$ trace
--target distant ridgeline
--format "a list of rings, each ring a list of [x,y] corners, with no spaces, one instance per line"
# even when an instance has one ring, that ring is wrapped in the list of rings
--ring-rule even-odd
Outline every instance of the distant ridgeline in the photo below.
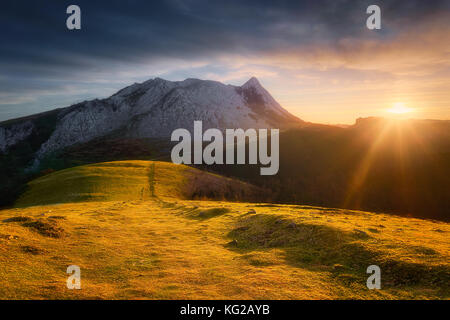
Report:
[[[450,121],[424,120],[394,121],[372,118],[358,120],[354,126],[343,128],[332,126],[311,125],[300,129],[280,133],[280,160],[278,175],[261,177],[257,168],[249,165],[225,165],[205,166],[222,174],[237,177],[272,190],[275,202],[318,205],[322,206],[357,209],[393,213],[401,215],[450,221]]]

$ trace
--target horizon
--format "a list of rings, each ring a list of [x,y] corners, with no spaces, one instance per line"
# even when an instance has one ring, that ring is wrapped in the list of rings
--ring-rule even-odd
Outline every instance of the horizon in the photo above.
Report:
[[[86,99],[79,99],[64,106],[60,106],[50,107],[36,113],[21,115],[15,118],[1,119],[0,117],[0,123],[23,118],[59,109],[67,108],[82,102],[95,100],[98,99],[107,99],[123,89],[134,84],[141,84],[147,81],[158,79],[158,78],[166,81],[175,82],[182,82],[190,79],[204,81],[212,81],[221,83],[225,85],[230,85],[238,87],[242,86],[247,82],[254,78],[258,81],[263,88],[267,90],[267,89],[264,85],[260,83],[260,79],[254,76],[250,76],[247,80],[240,84],[232,83],[225,83],[218,80],[203,79],[190,77],[182,79],[178,79],[170,80],[155,76],[139,82],[129,83],[122,87],[103,97],[94,97]],[[351,126],[356,124],[359,119],[377,118],[387,120],[402,120],[409,121],[422,120],[426,121],[427,120],[450,121],[450,118],[428,118],[424,117],[422,118],[408,117],[408,115],[402,114],[389,116],[385,113],[389,110],[383,110],[384,114],[374,115],[359,116],[353,119],[353,121],[337,123],[339,122],[311,121],[300,116],[288,110],[292,114],[301,120],[309,123],[336,126]],[[284,106],[280,103],[281,107],[287,110]],[[273,98],[278,102],[277,97]],[[269,90],[267,91],[273,96]]]

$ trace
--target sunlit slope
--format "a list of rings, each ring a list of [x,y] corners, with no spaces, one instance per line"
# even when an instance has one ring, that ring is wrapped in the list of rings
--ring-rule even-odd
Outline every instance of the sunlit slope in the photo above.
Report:
[[[253,200],[262,195],[262,190],[242,182],[206,172],[183,165],[177,165],[166,162],[136,161],[116,161],[82,166],[58,171],[29,182],[27,191],[16,202],[17,207],[48,204],[93,201],[110,201],[147,200],[153,197],[183,199],[202,198],[206,199]]]
[[[450,299],[450,227],[448,223],[367,212],[295,205],[279,205],[253,202],[209,201],[204,198],[227,198],[251,196],[260,190],[247,184],[183,166],[167,163],[139,161],[123,161],[84,166],[53,173],[33,181],[14,209],[0,210],[0,299]],[[68,290],[66,286],[68,265],[78,265],[82,270],[82,290]],[[375,264],[381,268],[381,290],[368,290],[366,268]]]
[[[73,203],[12,209],[0,211],[0,299],[297,299],[448,299],[450,279],[449,224],[363,212],[302,206],[182,200],[163,201],[156,199],[143,201],[120,201]],[[82,278],[81,290],[66,289],[66,267],[73,264],[80,266]],[[366,268],[373,264],[381,266],[381,290],[368,290]]]

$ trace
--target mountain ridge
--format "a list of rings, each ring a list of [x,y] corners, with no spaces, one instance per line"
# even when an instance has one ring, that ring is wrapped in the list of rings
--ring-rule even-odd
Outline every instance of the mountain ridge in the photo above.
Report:
[[[34,152],[37,161],[47,154],[75,144],[84,142],[116,132],[127,138],[155,138],[170,137],[171,132],[178,128],[185,128],[191,131],[194,120],[202,120],[204,128],[217,128],[221,129],[232,128],[272,128],[287,129],[305,123],[281,107],[256,78],[253,77],[241,86],[228,85],[215,81],[190,78],[181,81],[169,81],[158,77],[141,83],[135,83],[120,90],[108,98],[85,101],[64,108],[0,123],[0,152],[7,153],[10,148],[39,130],[34,120],[51,115],[56,117],[55,126],[50,134]]]

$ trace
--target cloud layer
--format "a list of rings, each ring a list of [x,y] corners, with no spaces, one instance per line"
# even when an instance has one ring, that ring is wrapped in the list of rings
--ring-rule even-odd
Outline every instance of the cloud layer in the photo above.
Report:
[[[68,31],[65,24],[68,1],[26,1],[20,0],[3,4],[0,14],[0,25],[2,44],[0,51],[0,120],[65,106],[83,99],[106,96],[127,84],[157,76],[178,80],[188,77],[208,78],[238,84],[253,75],[258,76],[275,97],[292,112],[309,120],[327,122],[348,122],[356,116],[376,113],[370,97],[386,95],[386,99],[408,99],[436,113],[436,117],[447,118],[450,99],[445,93],[448,89],[450,69],[449,64],[449,2],[433,0],[379,1],[382,12],[382,30],[370,31],[365,27],[366,9],[372,1],[331,0],[321,1],[209,1],[205,0],[135,1],[76,1],[82,12],[82,30]],[[315,118],[314,112],[330,114],[330,119]],[[354,108],[367,108],[361,111]]]

